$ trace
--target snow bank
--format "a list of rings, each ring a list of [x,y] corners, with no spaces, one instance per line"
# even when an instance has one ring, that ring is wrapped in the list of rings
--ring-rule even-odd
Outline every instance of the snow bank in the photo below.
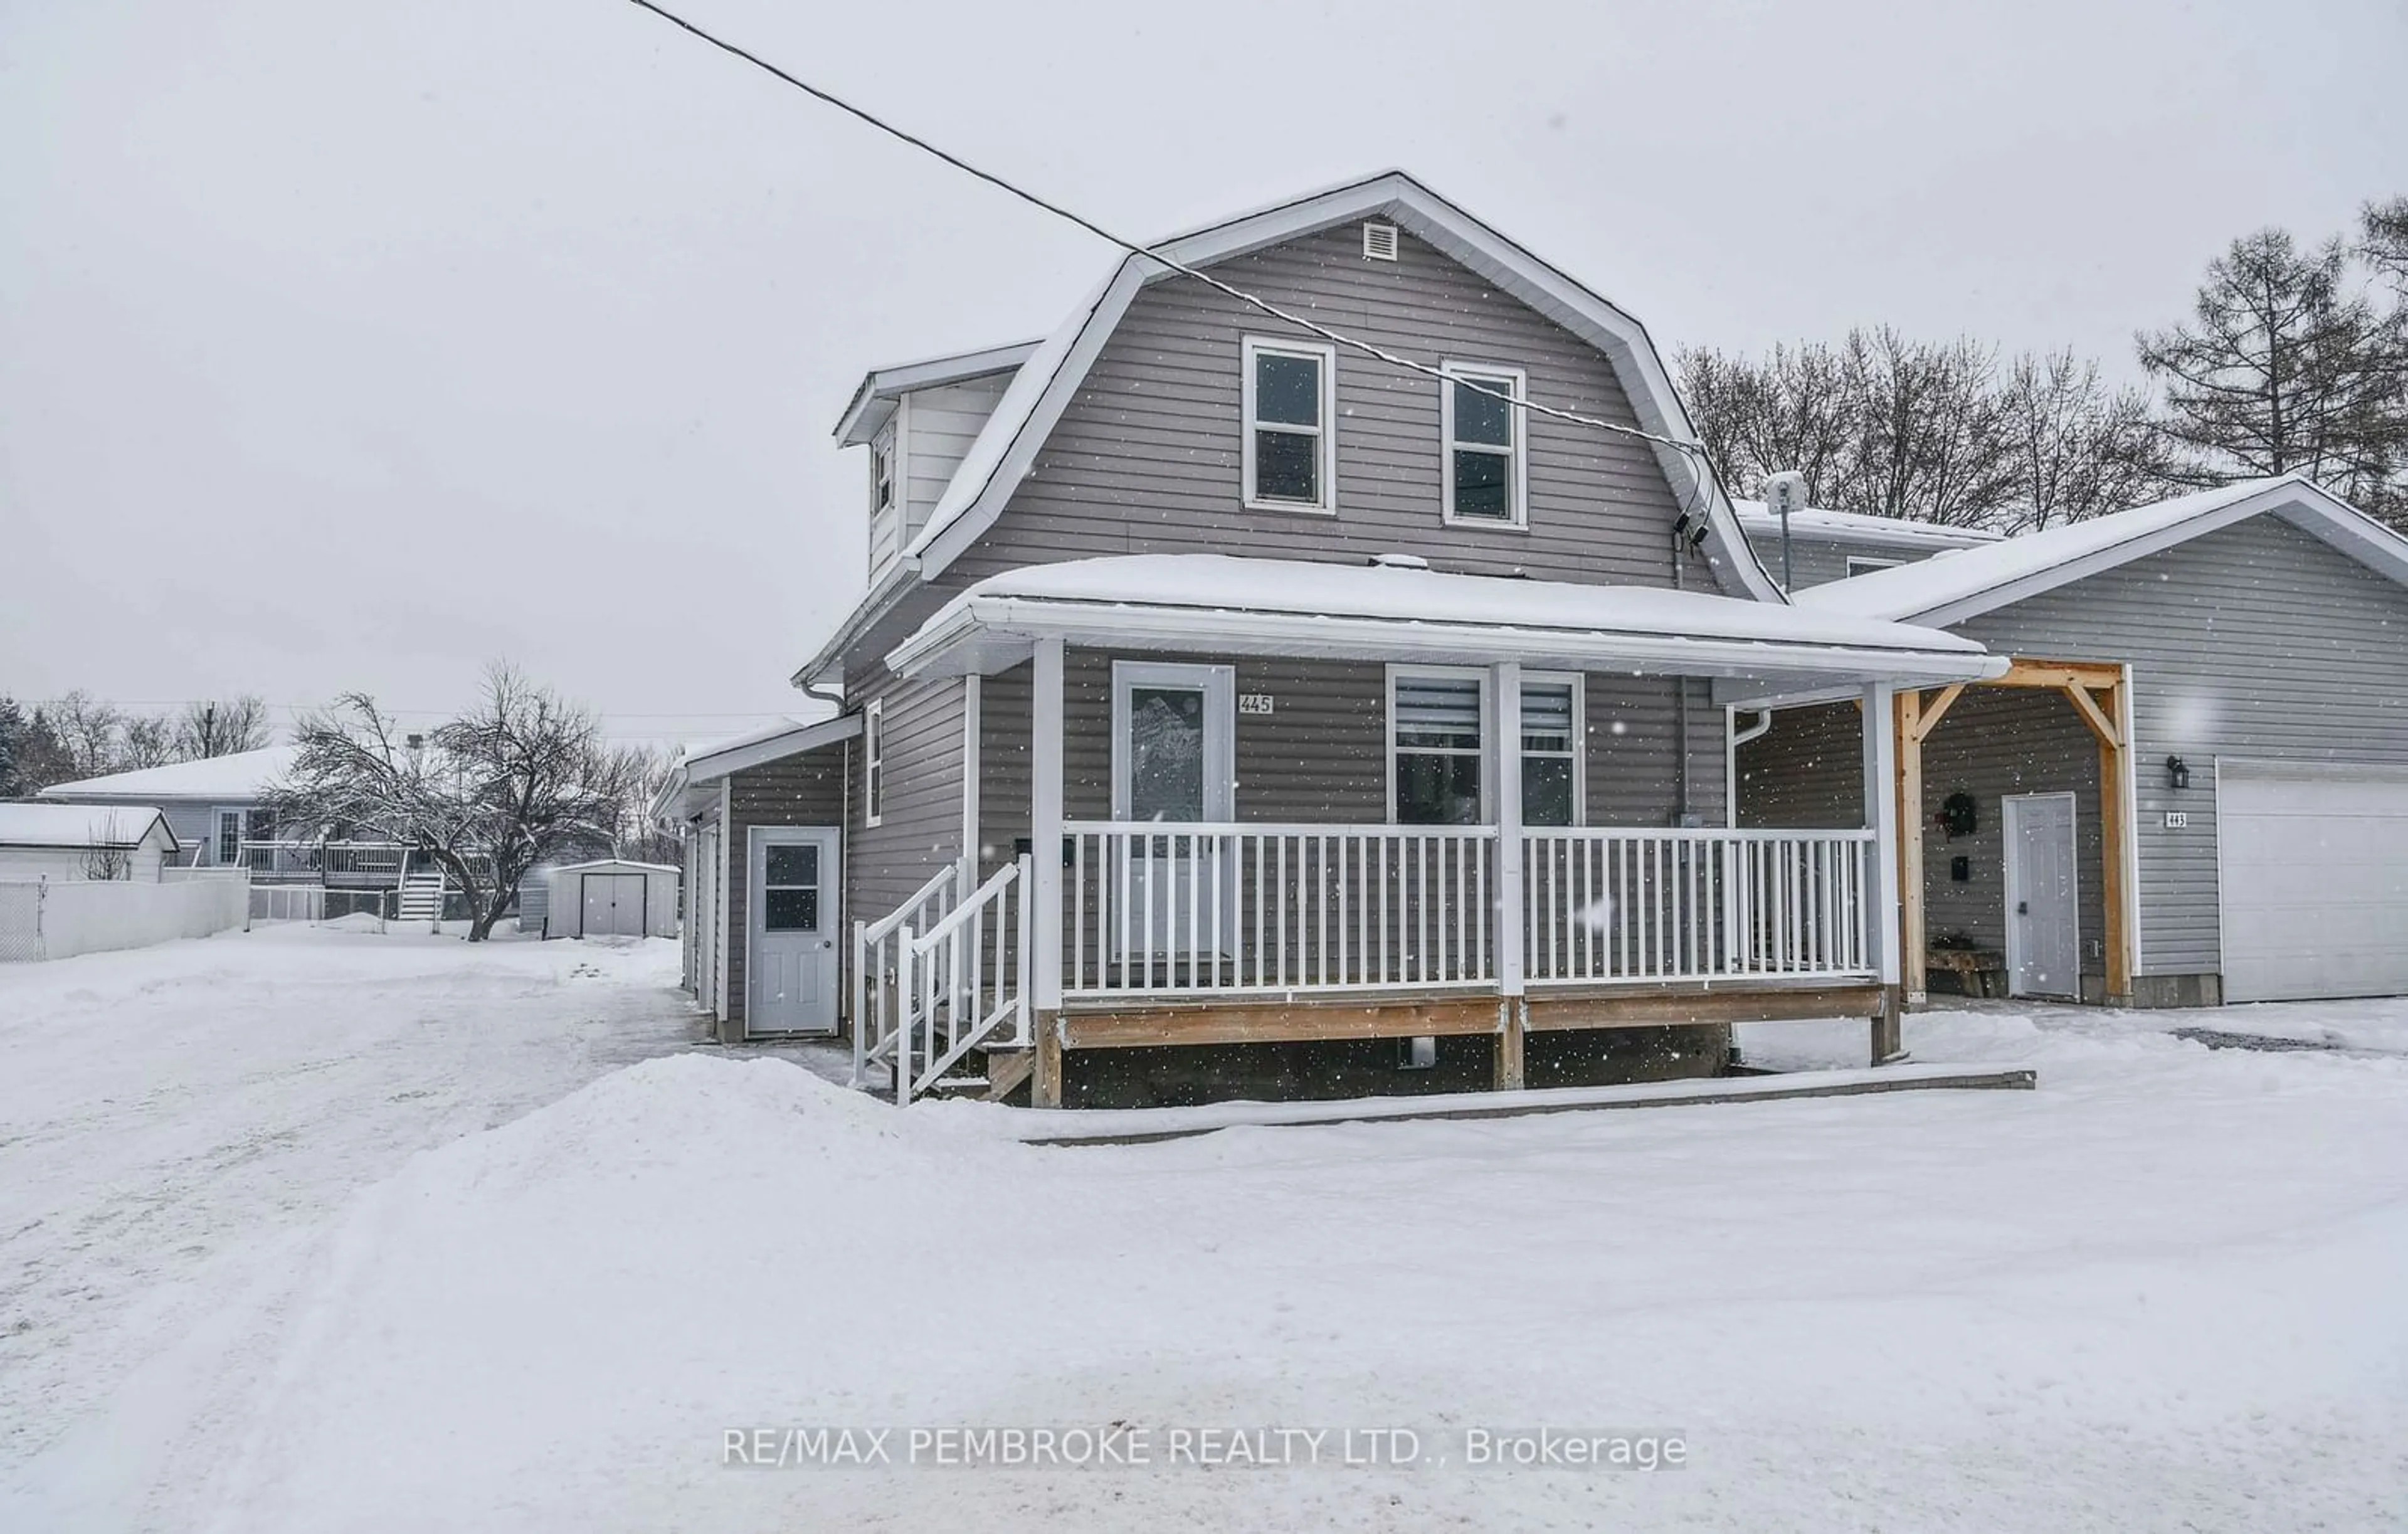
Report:
[[[2230,1060],[2171,1041],[2051,1040],[2024,1019],[1971,1020],[1959,1031],[2052,1060],[2145,1052],[2190,1068],[2191,1090],[2157,1099],[1990,1093],[1447,1125],[1246,1130],[1153,1148],[1046,1151],[1002,1142],[992,1112],[896,1113],[781,1063],[689,1057],[638,1066],[510,1125],[422,1157],[350,1218],[251,1441],[211,1502],[222,1528],[936,1527],[1127,1528],[1183,1521],[1353,1527],[1680,1522],[1731,1528],[1880,1521],[1900,1527],[2252,1527],[2265,1506],[2351,1523],[2397,1505],[2403,1326],[2392,1292],[2408,1238],[2397,1175],[2344,1148],[2401,1128],[2401,1071],[2389,1062]],[[1482,1471],[1435,1464],[1391,1471],[758,1471],[721,1466],[724,1431],[759,1426],[1100,1426],[1111,1423],[1412,1426],[1434,1439],[1469,1424],[1679,1427],[1698,1451],[1679,1475]]]

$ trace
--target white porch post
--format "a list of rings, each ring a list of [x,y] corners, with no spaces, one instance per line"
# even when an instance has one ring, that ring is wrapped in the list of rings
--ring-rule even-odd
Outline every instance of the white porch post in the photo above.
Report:
[[[1521,755],[1522,735],[1522,675],[1519,662],[1506,661],[1493,665],[1491,681],[1496,725],[1494,805],[1497,835],[1496,870],[1497,896],[1494,906],[1496,974],[1501,1000],[1495,1084],[1502,1091],[1523,1086],[1526,935],[1524,907],[1524,851]]]
[[[1899,789],[1899,766],[1896,737],[1896,688],[1889,683],[1867,684],[1861,695],[1863,786],[1866,824],[1875,832],[1865,880],[1866,902],[1865,921],[1868,955],[1885,993],[1880,1015],[1872,1021],[1871,1054],[1875,1065],[1899,1054],[1899,1015],[1901,978]]]
[[[1037,639],[1032,662],[1031,824],[1032,864],[1028,897],[1034,902],[1032,928],[1035,1055],[1031,1092],[1032,1107],[1061,1106],[1061,1068],[1055,1030],[1062,1003],[1062,853],[1064,806],[1064,643],[1058,637]]]

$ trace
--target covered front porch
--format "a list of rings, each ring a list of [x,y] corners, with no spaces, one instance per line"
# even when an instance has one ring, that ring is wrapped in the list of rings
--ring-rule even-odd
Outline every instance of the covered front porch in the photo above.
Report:
[[[1485,1036],[1494,1086],[1524,1085],[1527,1034],[1845,1015],[1869,1019],[1875,1060],[1894,1055],[1898,952],[1891,696],[1899,683],[1941,685],[1994,669],[1976,646],[1927,631],[1807,617],[1785,608],[1695,594],[1220,556],[1144,556],[1018,570],[971,588],[889,655],[898,678],[963,677],[981,759],[964,767],[981,852],[930,881],[906,907],[855,927],[853,1032],[864,1063],[888,1063],[908,1097],[975,1051],[1024,1048],[1035,1104],[1060,1104],[1067,1051],[1395,1039],[1405,1069],[1446,1037]],[[1853,686],[1866,702],[1865,830],[1733,829],[1718,798],[1724,742],[1703,680],[1733,676]]]

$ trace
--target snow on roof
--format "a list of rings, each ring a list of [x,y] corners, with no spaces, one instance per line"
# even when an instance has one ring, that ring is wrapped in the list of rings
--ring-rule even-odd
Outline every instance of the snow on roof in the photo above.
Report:
[[[1832,616],[1947,624],[2120,565],[2259,513],[2272,511],[2353,557],[2408,583],[2408,543],[2300,477],[2286,476],[2243,481],[1978,547],[1941,552],[1928,561],[1867,573],[1801,592],[1793,598],[1799,607]]]
[[[1810,507],[1790,516],[1792,536],[1879,543],[1905,547],[1956,548],[2000,541],[2003,534],[1982,528],[1948,526],[1931,522]],[[1763,501],[1736,499],[1732,503],[1742,528],[1752,534],[1778,534],[1781,521]]]
[[[265,797],[273,785],[286,775],[297,756],[297,746],[274,746],[253,751],[54,784],[40,791],[40,797],[54,799],[105,799],[140,802],[156,799],[203,799],[239,804]]]
[[[840,442],[849,446],[868,441],[893,411],[883,408],[901,394],[1018,369],[1041,342],[1029,340],[887,366],[873,370],[863,379],[834,432]]]
[[[128,848],[141,844],[155,824],[165,830],[163,813],[152,806],[95,806],[12,802],[0,804],[0,846],[79,848],[99,847]],[[176,843],[171,830],[166,831],[171,849]]]
[[[1987,675],[1987,654],[1977,642],[1938,631],[1696,592],[1546,581],[1396,567],[1207,554],[1109,556],[1019,568],[984,579],[953,599],[888,657],[898,673],[928,668],[939,652],[983,630],[996,635],[1116,631],[1158,643],[1184,636],[1225,648],[1244,638],[1297,653],[1349,653],[1367,647],[1407,659],[1444,652],[1465,660],[1546,656],[1616,659],[1689,672],[1859,667],[1868,652],[1897,657],[1900,665]]]

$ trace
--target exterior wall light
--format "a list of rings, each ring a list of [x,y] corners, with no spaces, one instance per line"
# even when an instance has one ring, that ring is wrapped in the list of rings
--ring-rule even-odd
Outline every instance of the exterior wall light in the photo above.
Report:
[[[2189,768],[2180,756],[2170,755],[2165,762],[2168,788],[2174,790],[2184,790],[2188,788],[2190,780]]]

